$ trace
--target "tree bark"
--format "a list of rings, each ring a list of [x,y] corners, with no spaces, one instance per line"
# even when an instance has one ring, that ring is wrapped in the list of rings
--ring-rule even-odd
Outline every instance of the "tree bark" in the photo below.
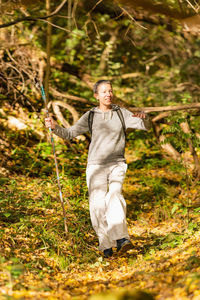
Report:
[[[175,160],[180,161],[181,159],[181,157],[178,151],[169,143],[165,143],[165,136],[162,134],[160,134],[161,128],[158,124],[154,123],[153,122],[153,127],[155,135],[159,143],[161,148],[171,157]]]
[[[137,112],[142,110],[143,111],[147,113],[154,112],[159,112],[176,111],[182,110],[195,109],[200,109],[200,103],[190,103],[192,104],[180,105],[174,106],[170,106],[152,107],[129,107],[129,109],[133,112]]]
[[[113,32],[115,33],[112,33],[107,45],[106,46],[104,49],[103,53],[102,53],[100,62],[99,67],[100,70],[103,71],[105,70],[107,65],[107,61],[109,60],[109,53],[111,52],[112,48],[115,43],[117,39],[117,35],[118,29]]]
[[[72,26],[72,0],[68,0],[68,29],[71,30]]]
[[[195,167],[194,172],[198,179],[200,178],[200,162],[196,151],[194,145],[192,138],[189,137],[188,136],[187,141],[189,148],[191,154],[193,158]],[[191,130],[187,121],[180,123],[180,126],[182,129],[184,133],[191,135]]]

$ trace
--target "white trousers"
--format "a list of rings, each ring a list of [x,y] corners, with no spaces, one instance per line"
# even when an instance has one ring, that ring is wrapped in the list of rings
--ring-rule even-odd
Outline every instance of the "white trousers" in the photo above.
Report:
[[[104,250],[112,247],[116,247],[116,240],[123,238],[129,238],[127,229],[126,216],[126,203],[124,198],[122,194],[122,186],[125,176],[127,168],[127,164],[123,162],[119,162],[117,163],[112,163],[101,165],[88,165],[86,172],[87,179],[87,183],[89,194],[89,198],[90,214],[92,225],[98,237],[99,241],[99,250],[103,251]]]

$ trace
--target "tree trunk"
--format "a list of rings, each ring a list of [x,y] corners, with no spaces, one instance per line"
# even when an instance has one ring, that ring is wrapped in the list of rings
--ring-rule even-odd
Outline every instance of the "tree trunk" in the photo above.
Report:
[[[99,67],[100,70],[103,71],[106,69],[107,63],[109,59],[109,55],[112,50],[113,45],[114,46],[117,39],[117,35],[118,29],[113,32],[112,33],[110,38],[109,41],[108,41],[106,46],[102,53],[100,62]]]
[[[187,140],[187,141],[191,154],[193,157],[195,167],[194,171],[195,173],[195,177],[196,175],[199,180],[200,176],[200,164],[198,156],[196,151],[194,145],[192,138],[188,137]],[[187,134],[191,134],[191,131],[189,125],[187,121],[180,123],[180,127],[182,128],[183,132]]]
[[[162,134],[160,134],[161,128],[158,124],[154,123],[153,122],[153,127],[155,135],[159,143],[161,148],[171,157],[175,160],[180,161],[181,159],[181,157],[178,151],[169,143],[165,143],[165,136]]]
[[[71,32],[72,26],[72,0],[68,0],[68,28]]]

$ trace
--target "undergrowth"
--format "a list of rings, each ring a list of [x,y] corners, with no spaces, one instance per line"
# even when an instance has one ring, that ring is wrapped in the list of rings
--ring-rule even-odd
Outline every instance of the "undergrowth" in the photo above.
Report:
[[[64,233],[63,218],[52,155],[48,143],[40,142],[30,147],[18,146],[13,141],[14,149],[8,149],[15,167],[11,166],[9,176],[1,175],[0,180],[0,270],[1,274],[0,285],[5,288],[7,294],[11,291],[33,290],[31,286],[26,286],[25,279],[34,276],[36,282],[48,276],[54,278],[75,270],[83,271],[87,269],[109,271],[114,267],[113,263],[102,259],[102,255],[98,250],[98,242],[90,221],[88,202],[88,194],[85,179],[86,158],[87,154],[86,148],[88,142],[72,142],[71,146],[61,142],[57,144],[57,150],[63,195],[69,202],[70,206],[65,203],[65,208],[67,213],[68,237]],[[140,140],[134,142],[130,139],[127,144],[127,160],[129,165],[126,179],[124,185],[124,193],[127,204],[127,217],[130,235],[134,245],[134,252],[126,256],[126,265],[131,268],[136,266],[139,260],[145,262],[154,259],[161,251],[172,251],[181,247],[194,235],[199,232],[199,215],[200,211],[199,194],[199,184],[193,182],[190,170],[186,171],[183,165],[163,157],[156,143],[149,149],[148,144]],[[185,270],[190,270],[200,265],[198,253],[193,252],[184,265]],[[45,285],[39,288],[44,291],[53,289]],[[118,260],[119,264],[123,265],[125,261]]]

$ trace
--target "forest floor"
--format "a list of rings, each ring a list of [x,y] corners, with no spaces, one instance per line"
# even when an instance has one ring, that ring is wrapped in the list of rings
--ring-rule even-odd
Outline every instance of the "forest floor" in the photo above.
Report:
[[[91,226],[88,207],[87,190],[85,183],[84,167],[79,176],[71,178],[67,176],[61,176],[64,197],[69,199],[71,207],[66,206],[69,234],[68,238],[64,236],[62,214],[59,202],[55,176],[41,178],[22,175],[1,176],[0,181],[1,206],[0,216],[0,299],[111,299],[136,299],[118,296],[118,292],[137,290],[142,290],[152,295],[156,299],[191,299],[195,300],[200,299],[200,241],[199,218],[200,208],[198,183],[186,182],[189,178],[180,167],[163,159],[157,154],[151,154],[144,159],[128,157],[129,167],[124,185],[124,193],[127,203],[127,217],[129,232],[135,249],[120,257],[116,252],[112,258],[104,259],[98,249],[98,244],[96,236]],[[104,292],[109,293],[102,296],[98,294]],[[138,299],[149,299],[143,297]]]

